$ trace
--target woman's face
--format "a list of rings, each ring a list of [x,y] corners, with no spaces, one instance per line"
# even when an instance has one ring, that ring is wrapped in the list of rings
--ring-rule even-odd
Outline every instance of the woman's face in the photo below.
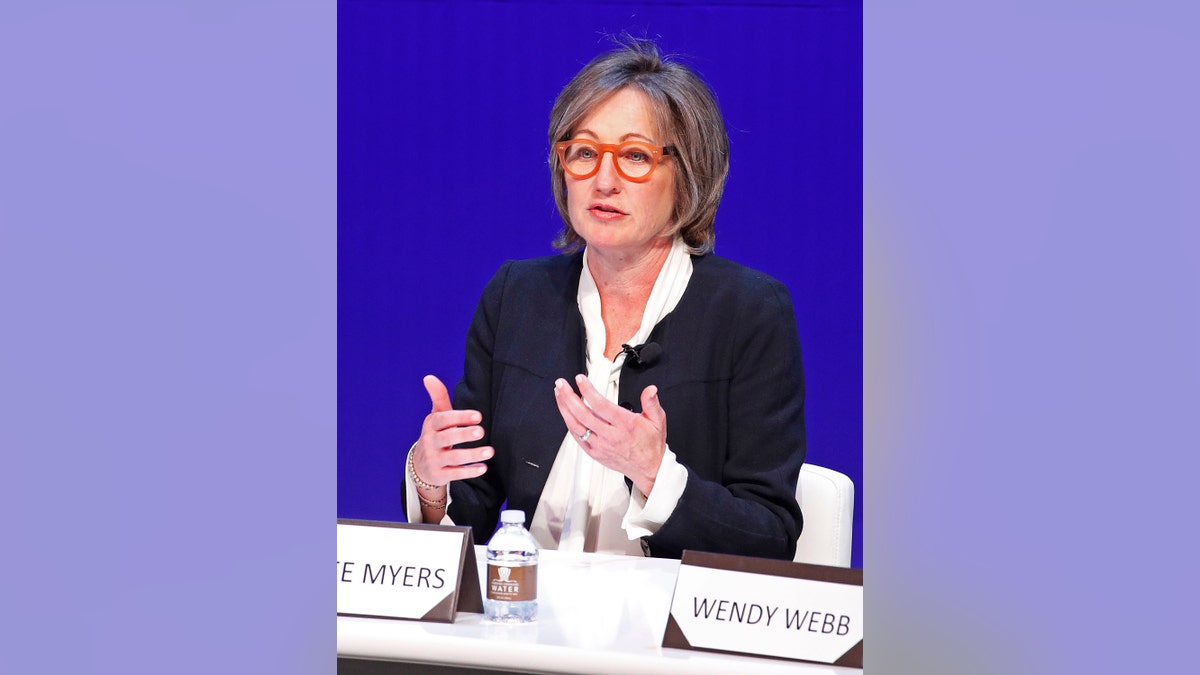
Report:
[[[581,180],[566,174],[568,212],[574,229],[592,249],[626,258],[639,256],[651,248],[670,246],[670,237],[664,235],[669,231],[674,199],[674,159],[668,158],[661,160],[646,182],[634,182],[623,178],[616,170],[612,153],[604,153],[597,174]],[[592,140],[607,144],[617,144],[629,141],[643,141],[656,146],[668,145],[669,139],[659,138],[648,98],[640,91],[627,88],[615,93],[592,110],[577,126],[573,137]]]

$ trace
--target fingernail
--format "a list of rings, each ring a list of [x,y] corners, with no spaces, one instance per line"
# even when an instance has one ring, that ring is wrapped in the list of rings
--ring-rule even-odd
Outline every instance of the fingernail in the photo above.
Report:
[[[583,374],[577,374],[575,378],[578,383],[582,383],[586,378]]]

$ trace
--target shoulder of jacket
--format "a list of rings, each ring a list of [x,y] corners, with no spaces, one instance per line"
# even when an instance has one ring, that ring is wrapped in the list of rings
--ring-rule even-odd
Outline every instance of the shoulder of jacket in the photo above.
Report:
[[[526,259],[507,260],[502,267],[510,277],[518,279],[525,277],[537,277],[547,275],[569,274],[572,269],[577,270],[582,270],[581,254],[566,255],[562,254]]]
[[[710,288],[712,293],[723,292],[743,296],[775,295],[781,291],[786,294],[788,290],[783,283],[770,275],[728,259],[710,253],[703,256],[693,256],[693,279]]]

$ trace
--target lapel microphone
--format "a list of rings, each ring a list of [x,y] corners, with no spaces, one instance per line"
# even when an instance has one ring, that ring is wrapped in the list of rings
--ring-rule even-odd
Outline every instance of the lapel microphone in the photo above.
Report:
[[[649,367],[658,361],[662,354],[662,348],[656,342],[649,342],[636,346],[631,346],[627,344],[622,345],[622,353],[626,353],[626,363],[643,368]]]

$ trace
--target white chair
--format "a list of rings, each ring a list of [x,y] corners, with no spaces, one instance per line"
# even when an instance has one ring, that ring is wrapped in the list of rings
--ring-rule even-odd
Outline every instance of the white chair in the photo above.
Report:
[[[804,517],[803,529],[798,541],[794,561],[832,566],[850,567],[851,561],[854,497],[854,484],[848,476],[830,469],[806,463],[801,467],[796,495]]]

